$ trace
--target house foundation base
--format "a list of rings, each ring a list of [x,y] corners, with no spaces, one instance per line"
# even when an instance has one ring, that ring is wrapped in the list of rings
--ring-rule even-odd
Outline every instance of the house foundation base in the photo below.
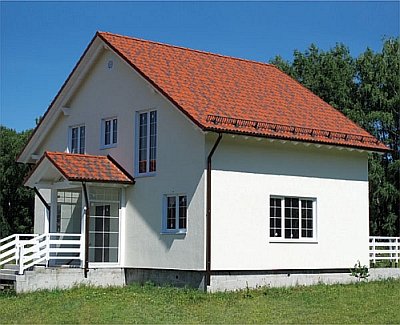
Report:
[[[205,272],[203,271],[174,270],[171,269],[125,269],[125,276],[126,284],[136,283],[143,284],[147,282],[153,283],[157,285],[170,285],[178,287],[188,287],[197,289],[201,290],[205,290]]]
[[[48,268],[37,266],[31,271],[26,271],[24,275],[17,275],[15,282],[15,290],[17,293],[30,292],[40,290],[66,289],[82,285],[98,287],[119,286],[124,286],[125,282],[124,269],[120,268],[108,268],[90,269],[87,278],[85,278],[83,269],[79,268],[56,267]]]
[[[331,284],[343,284],[357,282],[356,278],[350,274],[350,270],[319,270],[261,271],[213,271],[210,286],[205,287],[206,275],[204,271],[173,270],[163,269],[104,268],[90,269],[87,278],[84,277],[83,269],[77,268],[56,267],[48,268],[37,266],[31,271],[26,271],[24,275],[16,275],[14,288],[17,293],[21,293],[42,290],[67,289],[81,285],[97,287],[120,286],[128,285],[132,283],[144,284],[150,282],[159,285],[169,285],[177,287],[188,287],[210,292],[231,291],[240,290],[248,288],[269,287],[287,287],[300,285]],[[400,268],[370,268],[368,281],[384,280],[389,278],[400,279]]]
[[[211,285],[207,287],[207,292],[234,291],[248,288],[253,289],[260,287],[279,287],[304,286],[320,284],[345,284],[357,282],[359,280],[351,275],[350,271],[345,269],[338,269],[334,270],[300,270],[278,271],[245,271],[223,272],[215,272],[211,277]],[[376,269],[369,269],[370,276],[368,277],[368,281],[382,280],[391,278],[400,279],[400,268],[378,268]]]

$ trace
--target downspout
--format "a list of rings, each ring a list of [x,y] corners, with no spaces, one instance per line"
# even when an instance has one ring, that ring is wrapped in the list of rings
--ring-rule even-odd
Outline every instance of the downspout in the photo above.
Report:
[[[218,137],[207,158],[207,174],[206,197],[206,286],[210,286],[211,270],[211,185],[212,157],[222,138],[222,134],[219,132]]]
[[[88,197],[86,184],[82,182],[82,185],[84,193],[85,202],[86,206],[85,217],[85,248],[84,269],[84,277],[87,278],[87,274],[89,271],[89,266],[88,268],[89,262],[89,232],[90,212],[90,207]]]

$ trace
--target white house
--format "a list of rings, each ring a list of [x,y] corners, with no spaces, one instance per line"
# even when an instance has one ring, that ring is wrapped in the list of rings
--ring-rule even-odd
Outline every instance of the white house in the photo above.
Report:
[[[271,284],[291,278],[300,283],[337,279],[358,261],[368,265],[368,152],[388,150],[383,144],[332,107],[272,65],[107,33],[98,31],[53,101],[17,161],[33,166],[25,184],[37,192],[35,204],[35,236],[20,254],[20,271],[40,263],[55,269],[61,264],[75,266],[80,273],[89,276],[97,271],[120,270],[125,282],[148,280],[188,285],[213,290]],[[31,258],[21,259],[28,247],[36,247]]]

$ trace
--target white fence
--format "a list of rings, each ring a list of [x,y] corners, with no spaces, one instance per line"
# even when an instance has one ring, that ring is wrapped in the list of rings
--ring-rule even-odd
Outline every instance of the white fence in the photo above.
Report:
[[[84,246],[81,234],[49,233],[40,235],[33,234],[29,235],[15,234],[0,240],[0,267],[6,264],[14,261],[19,267],[19,274],[23,274],[24,270],[38,264],[44,264],[48,265],[50,260],[61,260],[68,261],[77,260],[82,263],[84,254]]]
[[[388,261],[397,265],[399,265],[400,255],[400,237],[372,237],[372,235],[369,239],[369,258],[372,265],[375,265],[377,261]]]

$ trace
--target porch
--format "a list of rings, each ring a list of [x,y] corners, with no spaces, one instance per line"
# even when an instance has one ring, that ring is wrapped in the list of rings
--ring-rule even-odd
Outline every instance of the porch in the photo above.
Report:
[[[127,187],[135,183],[133,177],[129,174],[110,156],[98,156],[57,152],[45,152],[27,178],[24,185],[33,189],[36,192],[34,230],[37,234],[25,235],[16,234],[0,240],[0,266],[12,261],[17,265],[19,274],[36,265],[43,265],[47,267],[66,265],[77,268],[84,268],[86,277],[90,262],[93,268],[105,263],[107,267],[118,266],[121,262],[121,231],[125,216],[125,191]]]

